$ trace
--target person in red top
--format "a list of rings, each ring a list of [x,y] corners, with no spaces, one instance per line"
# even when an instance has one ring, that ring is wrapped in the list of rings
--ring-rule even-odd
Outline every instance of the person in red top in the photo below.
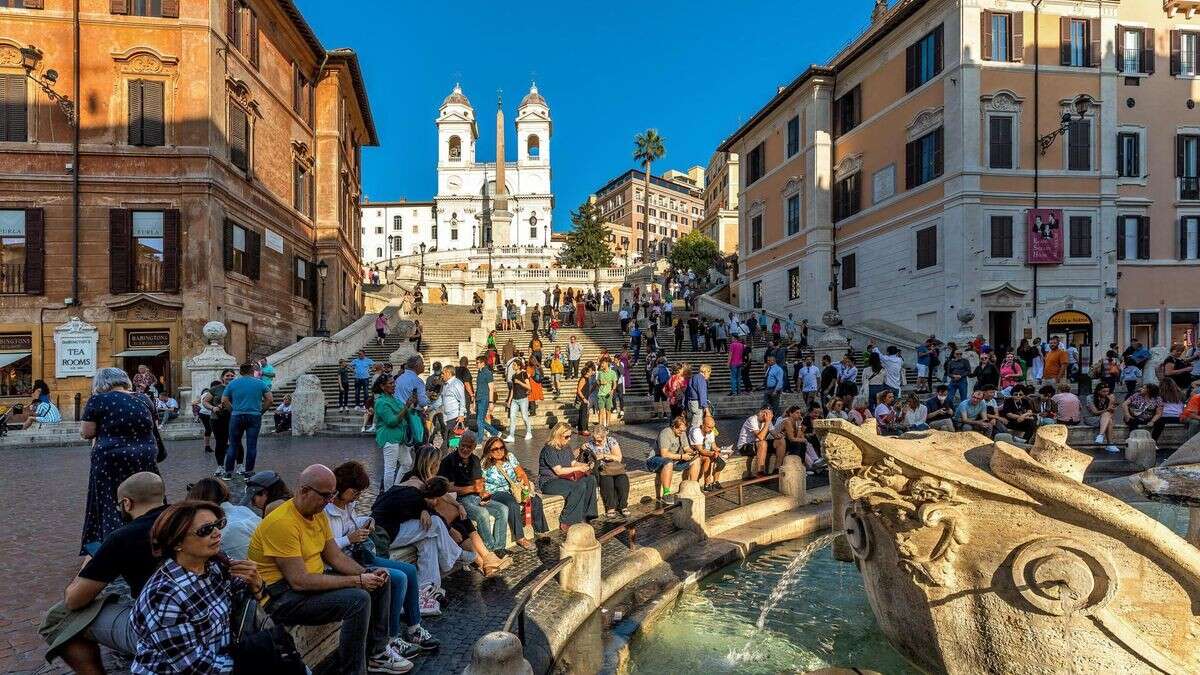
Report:
[[[1179,418],[1181,422],[1187,425],[1187,439],[1191,438],[1200,432],[1200,380],[1192,383],[1192,394]]]

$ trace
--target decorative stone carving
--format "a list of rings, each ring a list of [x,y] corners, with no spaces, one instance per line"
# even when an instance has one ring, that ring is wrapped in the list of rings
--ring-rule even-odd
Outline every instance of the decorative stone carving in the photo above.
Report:
[[[834,531],[845,533],[844,542],[856,561],[879,625],[892,644],[922,671],[957,674],[982,672],[1033,673],[1072,671],[1084,662],[1090,672],[1156,673],[1200,672],[1200,651],[1195,646],[1200,623],[1193,597],[1200,586],[1200,551],[1130,505],[1082,483],[1083,470],[1092,458],[1066,446],[1067,428],[1055,425],[1040,428],[1029,451],[973,433],[924,432],[889,438],[842,420],[821,420],[814,423],[827,451],[834,502]]]
[[[22,61],[20,50],[12,45],[0,44],[0,66],[17,66],[21,65]]]
[[[314,435],[325,428],[325,397],[320,380],[315,374],[303,374],[296,380],[296,388],[292,396],[292,422],[291,431],[293,436],[304,435]]]
[[[960,323],[960,327],[952,339],[961,347],[965,345],[975,338],[975,333],[972,328],[972,323],[975,317],[975,313],[972,309],[964,307],[959,309],[956,314],[956,317]]]
[[[1001,90],[990,96],[985,96],[981,99],[985,104],[986,109],[993,112],[1015,113],[1020,112],[1023,99],[1010,90]]]
[[[861,171],[863,164],[863,157],[862,153],[849,155],[836,165],[834,170],[835,180],[840,180]]]
[[[943,108],[937,108],[935,109],[927,109],[919,112],[907,128],[907,139],[911,141],[921,137],[943,125],[944,114]]]
[[[816,347],[828,349],[845,349],[849,344],[850,337],[842,328],[842,320],[839,313],[833,310],[828,310],[822,316],[822,322],[827,328],[816,341]],[[834,360],[841,359],[839,354]]]
[[[210,321],[203,326],[202,331],[206,344],[219,344],[223,342],[228,333],[226,328],[223,323],[216,321]]]

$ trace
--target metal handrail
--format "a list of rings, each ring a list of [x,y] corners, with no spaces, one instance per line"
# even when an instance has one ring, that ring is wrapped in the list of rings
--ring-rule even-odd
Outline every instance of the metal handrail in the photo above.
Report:
[[[567,556],[539,574],[529,586],[518,595],[518,601],[507,617],[502,630],[506,632],[512,632],[514,621],[517,625],[517,634],[521,641],[525,642],[525,620],[527,606],[534,596],[539,591],[565,567],[574,557]],[[680,504],[676,503],[644,514],[609,531],[597,538],[597,542],[601,545],[616,538],[622,533],[630,532],[630,549],[636,548],[635,538],[637,526],[646,520],[665,514],[674,509],[679,508]]]
[[[744,495],[743,491],[744,487],[779,480],[781,473],[778,469],[775,473],[762,476],[737,482],[736,484],[708,493],[709,497],[719,496],[727,492],[737,490],[737,505],[742,507],[744,500]]]

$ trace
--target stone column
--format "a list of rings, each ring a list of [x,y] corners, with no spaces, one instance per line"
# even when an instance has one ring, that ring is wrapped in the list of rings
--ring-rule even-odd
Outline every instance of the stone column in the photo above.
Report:
[[[601,546],[596,538],[594,529],[586,523],[576,523],[568,529],[565,541],[560,549],[560,558],[572,557],[571,562],[565,566],[559,575],[559,584],[565,591],[581,593],[591,598],[593,604],[598,606],[601,601],[602,578],[601,563]]]
[[[221,372],[226,369],[238,369],[237,360],[225,351],[221,343],[227,335],[227,329],[221,322],[210,321],[203,327],[202,332],[207,344],[202,352],[186,362],[184,366],[190,375],[191,390],[196,397],[215,380],[219,380]],[[185,407],[181,405],[181,413],[191,417],[191,405]]]
[[[705,520],[706,516],[705,509],[706,497],[698,481],[690,480],[683,480],[675,497],[682,505],[673,512],[673,523],[677,528],[689,530],[694,532],[702,537],[706,537]]]
[[[473,646],[470,664],[462,671],[463,675],[533,675],[532,667],[524,657],[522,644],[516,635],[501,631],[495,631],[487,634],[478,639]]]
[[[297,379],[296,388],[292,396],[292,421],[291,432],[293,436],[304,435],[313,435],[324,429],[325,421],[326,403],[320,380],[315,374],[304,374]]]
[[[780,492],[784,495],[790,497],[798,504],[803,504],[806,497],[806,470],[802,458],[796,455],[786,455],[783,461],[779,481]]]
[[[849,335],[842,329],[842,320],[839,313],[831,310],[823,314],[822,321],[826,327],[825,331],[815,340],[813,349],[815,362],[820,364],[822,356],[829,355],[833,363],[839,362],[845,354],[849,347],[850,341]]]

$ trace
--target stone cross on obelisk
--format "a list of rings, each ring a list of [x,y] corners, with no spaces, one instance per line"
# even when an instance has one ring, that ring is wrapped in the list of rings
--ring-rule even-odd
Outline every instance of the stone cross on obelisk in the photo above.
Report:
[[[508,209],[508,198],[505,179],[505,123],[502,105],[502,91],[498,91],[496,122],[496,184],[491,213],[492,239],[495,246],[506,246],[516,242],[511,242],[511,226],[513,215]]]

